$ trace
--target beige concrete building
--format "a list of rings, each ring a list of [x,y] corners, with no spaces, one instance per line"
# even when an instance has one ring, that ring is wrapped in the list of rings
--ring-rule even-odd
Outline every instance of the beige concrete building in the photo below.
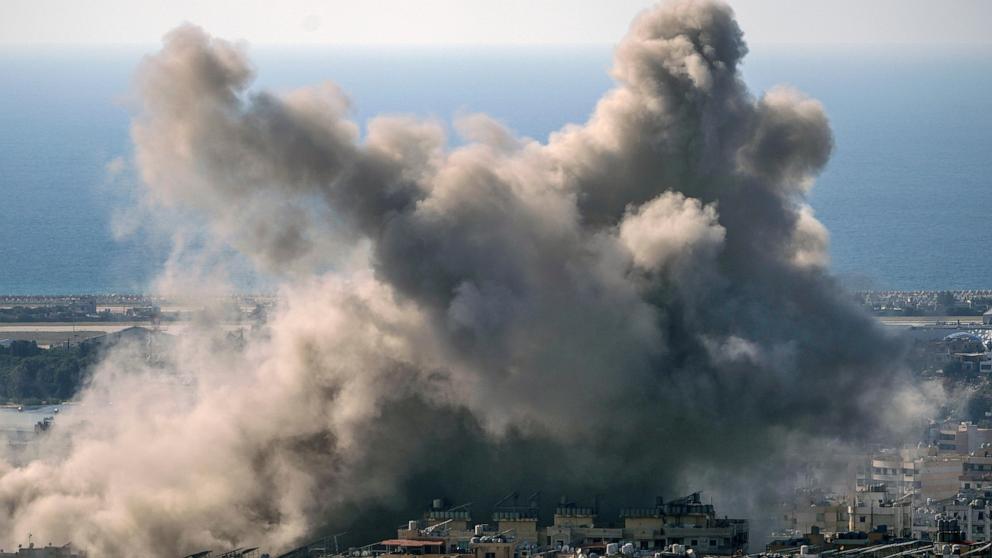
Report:
[[[952,497],[959,491],[960,477],[963,472],[964,456],[958,455],[938,455],[921,458],[919,470],[920,482],[920,491],[916,501],[924,501],[928,499],[941,500]]]
[[[883,527],[888,532],[897,537],[909,537],[912,529],[912,502],[909,494],[897,499],[891,499],[890,494],[884,485],[872,485],[865,490],[859,491],[855,496],[854,503],[850,505],[848,511],[850,531],[865,532],[876,531]]]
[[[516,540],[535,544],[539,543],[538,517],[535,509],[533,513],[518,511],[498,511],[494,512],[492,518],[496,526],[496,531],[510,535]]]
[[[915,500],[919,503],[929,500],[937,501],[952,498],[960,492],[972,489],[983,490],[992,488],[992,456],[986,458],[984,450],[981,455],[939,455],[923,457],[919,462],[920,489]]]
[[[583,507],[572,504],[563,504],[556,508],[552,525],[548,526],[543,530],[544,538],[543,543],[550,546],[558,547],[569,546],[573,547],[580,544],[616,542],[622,537],[621,529],[606,530],[595,527],[596,511],[593,507]]]
[[[659,499],[654,507],[640,508],[625,508],[619,513],[624,525],[620,528],[597,527],[595,509],[572,506],[559,507],[555,515],[554,524],[546,528],[544,543],[550,546],[581,546],[591,548],[605,548],[605,544],[629,542],[638,550],[660,550],[672,544],[683,545],[705,554],[718,555],[728,555],[747,546],[748,534],[747,520],[717,518],[712,505],[702,503],[699,493],[665,503]]]
[[[973,454],[978,455],[984,455],[986,451],[992,452],[992,428],[981,427],[971,422],[947,421],[932,423],[928,430],[928,442],[937,449],[939,455],[951,454],[968,455]],[[981,359],[988,359],[987,355]],[[988,361],[982,360],[980,364]]]
[[[515,558],[516,554],[516,544],[511,541],[489,541],[483,542],[471,543],[471,549],[473,558]]]
[[[796,506],[786,518],[788,527],[799,533],[810,533],[816,531],[826,533],[837,533],[849,530],[849,505],[845,502],[831,501],[827,500]]]
[[[446,509],[443,501],[437,500],[421,520],[414,520],[397,529],[397,538],[380,542],[379,546],[389,554],[478,554],[473,558],[526,558],[542,547],[549,549],[580,548],[603,555],[611,543],[629,544],[636,550],[660,551],[672,545],[682,545],[708,555],[729,555],[748,546],[748,521],[741,519],[718,518],[712,505],[702,503],[700,495],[697,493],[665,503],[658,498],[654,507],[622,509],[620,515],[622,526],[605,526],[597,524],[597,508],[564,503],[556,508],[552,524],[545,527],[539,526],[536,506],[523,508],[512,506],[497,508],[492,515],[493,523],[473,525],[466,507]]]
[[[897,498],[913,492],[919,487],[918,482],[917,459],[916,450],[903,449],[889,453],[877,454],[871,457],[869,484],[875,485],[884,483],[892,498]]]

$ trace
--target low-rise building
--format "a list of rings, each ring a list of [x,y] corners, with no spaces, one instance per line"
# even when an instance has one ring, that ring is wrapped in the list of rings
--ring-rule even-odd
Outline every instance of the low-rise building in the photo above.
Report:
[[[6,551],[0,548],[0,558],[85,558],[86,554],[69,544],[61,546],[54,546],[51,544],[41,547],[35,546],[32,542],[26,547],[20,547],[15,551]]]

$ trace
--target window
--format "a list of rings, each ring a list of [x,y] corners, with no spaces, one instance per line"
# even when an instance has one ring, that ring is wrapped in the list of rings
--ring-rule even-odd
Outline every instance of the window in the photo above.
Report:
[[[690,544],[691,544],[692,547],[694,547],[698,546],[698,541],[697,539],[693,539]]]
[[[866,521],[866,516],[860,516],[859,518],[859,522],[861,523],[865,523]]]
[[[717,545],[717,541],[714,539],[710,539],[709,544],[712,547]]]
[[[485,558],[496,558],[496,553],[494,552],[486,552],[485,554]]]

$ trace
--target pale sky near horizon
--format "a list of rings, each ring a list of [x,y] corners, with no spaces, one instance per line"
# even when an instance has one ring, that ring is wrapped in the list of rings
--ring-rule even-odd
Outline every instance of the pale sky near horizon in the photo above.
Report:
[[[297,0],[270,1],[252,0],[177,0],[146,2],[131,0],[0,0],[0,45],[81,44],[155,44],[165,32],[186,20],[204,27],[213,35],[262,44],[543,44],[614,43],[624,34],[633,16],[655,2],[648,0]],[[731,0],[748,41],[753,44],[782,43],[834,44],[849,43],[992,44],[992,0]]]

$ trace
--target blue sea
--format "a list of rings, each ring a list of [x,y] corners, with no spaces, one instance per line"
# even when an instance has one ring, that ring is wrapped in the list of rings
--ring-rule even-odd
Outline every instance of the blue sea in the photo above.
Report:
[[[824,102],[836,136],[835,155],[810,196],[815,212],[831,232],[832,270],[851,287],[889,289],[992,289],[992,49],[975,47],[789,47],[753,46],[743,68],[745,79],[757,94],[777,84],[791,84]],[[115,214],[135,201],[133,191],[108,175],[107,164],[118,157],[129,158],[130,81],[134,67],[150,47],[9,49],[0,52],[0,294],[143,292],[169,254],[168,241],[141,233],[115,239],[112,225]],[[252,48],[260,88],[287,89],[328,80],[338,83],[352,98],[357,122],[379,113],[414,113],[449,121],[461,111],[481,111],[496,116],[519,133],[541,139],[568,122],[584,122],[600,95],[613,84],[608,76],[610,45],[573,47],[371,48]]]

